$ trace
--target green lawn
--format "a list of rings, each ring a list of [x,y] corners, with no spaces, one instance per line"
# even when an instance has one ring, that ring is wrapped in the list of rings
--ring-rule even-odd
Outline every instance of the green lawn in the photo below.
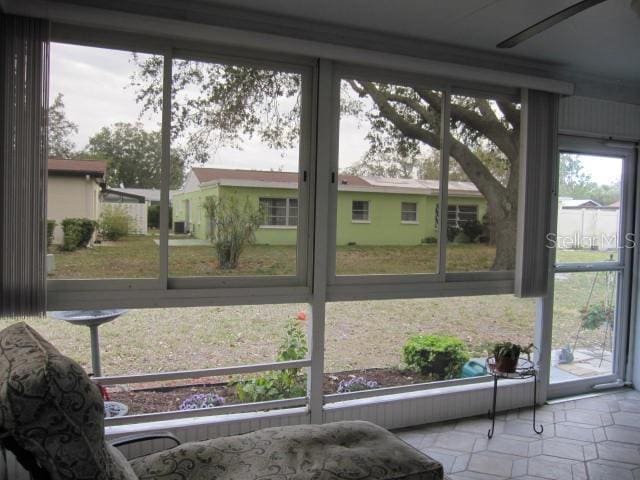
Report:
[[[105,242],[94,247],[70,252],[62,252],[53,247],[51,252],[55,254],[55,269],[50,278],[64,279],[113,278],[156,278],[159,270],[159,249],[152,236],[131,236],[117,242]],[[233,270],[222,270],[218,268],[213,246],[173,246],[169,248],[169,268],[171,276],[270,275],[293,275],[296,269],[296,246],[251,245],[242,254],[239,267]],[[438,251],[435,243],[413,246],[339,246],[337,252],[337,274],[375,274],[432,273],[436,271]],[[452,244],[448,246],[447,265],[449,271],[480,271],[490,269],[496,251],[492,246]]]
[[[213,367],[273,361],[287,320],[308,307],[304,305],[263,305],[255,306],[209,307],[135,310],[100,328],[103,371],[110,375]],[[518,299],[511,295],[493,296],[331,303],[327,307],[325,364],[327,372],[376,367],[395,367],[401,365],[401,348],[409,336],[420,333],[434,333],[454,335],[464,340],[474,355],[484,355],[488,345],[503,340],[527,344],[534,338],[535,300]],[[133,277],[152,277],[157,275],[158,248],[150,237],[131,237],[124,241],[70,253],[56,253],[56,269],[52,278]],[[338,274],[435,272],[436,245],[420,245],[411,247],[339,247],[337,254]],[[559,274],[556,285],[553,344],[555,348],[573,343],[595,274]],[[90,368],[89,329],[48,318],[32,320],[32,324],[64,352],[80,361],[83,366]],[[244,252],[236,275],[261,274],[289,274],[294,272],[295,252],[293,247],[251,246]],[[170,248],[170,269],[172,275],[212,275],[229,274],[216,269],[212,246],[191,246]],[[451,245],[448,251],[449,270],[486,270],[490,267],[494,249],[483,245]],[[586,251],[561,251],[557,257],[563,261],[594,261],[609,258],[607,253]],[[603,330],[581,334],[579,345],[599,345]],[[607,289],[601,273],[594,289],[592,303],[601,301]]]

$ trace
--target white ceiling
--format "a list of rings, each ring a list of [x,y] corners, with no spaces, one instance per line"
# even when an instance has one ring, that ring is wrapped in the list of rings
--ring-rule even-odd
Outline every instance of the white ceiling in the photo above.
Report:
[[[207,0],[209,4],[243,8],[271,14],[290,16],[312,21],[352,27],[440,42],[560,64],[570,70],[635,83],[640,82],[640,17],[630,9],[631,0],[608,0],[569,19],[509,50],[495,49],[497,43],[538,21],[578,1],[574,0],[268,0]]]

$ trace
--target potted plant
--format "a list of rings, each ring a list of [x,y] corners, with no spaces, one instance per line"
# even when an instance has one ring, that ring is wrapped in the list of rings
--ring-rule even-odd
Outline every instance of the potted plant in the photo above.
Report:
[[[520,345],[509,342],[496,343],[493,350],[495,361],[495,370],[506,373],[511,373],[515,372],[522,349]]]

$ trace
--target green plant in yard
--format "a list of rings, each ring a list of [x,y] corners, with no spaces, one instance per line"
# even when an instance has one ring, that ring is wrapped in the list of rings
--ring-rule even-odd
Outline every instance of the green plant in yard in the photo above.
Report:
[[[446,379],[457,378],[460,374],[463,366],[469,359],[468,351],[465,343],[456,337],[437,335],[418,335],[410,338],[405,344],[403,348],[404,361],[408,367],[420,373],[432,375],[438,379]]]
[[[278,371],[268,372],[249,379],[238,381],[234,383],[236,394],[240,402],[255,402],[297,397],[306,395],[306,375],[302,374],[300,368],[291,368]],[[306,337],[299,321],[292,318],[287,324],[285,335],[276,356],[276,361],[288,361],[304,359],[308,351]]]
[[[73,251],[81,247],[86,247],[90,241],[96,228],[96,222],[85,218],[67,218],[62,221],[63,237],[63,243],[61,247],[62,251]]]
[[[54,232],[56,225],[56,221],[54,220],[47,220],[47,246],[51,246],[54,236]]]
[[[100,217],[99,227],[102,234],[107,240],[116,241],[128,235],[133,222],[131,216],[127,213],[125,209],[119,206],[108,206],[110,207],[105,207]]]
[[[436,237],[432,236],[428,236],[421,239],[421,241],[422,244],[436,244],[438,240],[437,239]]]
[[[596,330],[606,323],[613,323],[614,310],[612,306],[607,306],[603,303],[599,303],[597,304],[593,304],[586,308],[581,309],[582,327],[587,330]]]
[[[463,233],[468,237],[471,243],[475,242],[483,233],[485,229],[481,223],[476,220],[472,220],[462,223],[462,229]]]
[[[253,204],[246,197],[243,203],[236,195],[228,195],[221,198],[217,198],[212,196],[206,197],[203,203],[203,209],[211,227],[210,237],[216,251],[219,265],[221,269],[233,269],[237,268],[240,256],[246,246],[252,244],[255,240],[255,231],[261,225],[263,218],[262,210]]]

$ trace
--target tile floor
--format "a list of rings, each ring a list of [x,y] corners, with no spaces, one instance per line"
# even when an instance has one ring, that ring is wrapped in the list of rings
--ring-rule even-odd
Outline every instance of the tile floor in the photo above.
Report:
[[[545,479],[566,480],[640,480],[640,392],[626,389],[616,393],[542,406],[537,411],[537,421],[545,426],[540,436],[533,432],[531,425],[532,414],[530,408],[502,413],[496,417],[496,431],[491,441],[487,437],[490,420],[478,417],[395,431],[401,438],[442,463],[448,480],[491,480],[515,478],[525,480]]]

